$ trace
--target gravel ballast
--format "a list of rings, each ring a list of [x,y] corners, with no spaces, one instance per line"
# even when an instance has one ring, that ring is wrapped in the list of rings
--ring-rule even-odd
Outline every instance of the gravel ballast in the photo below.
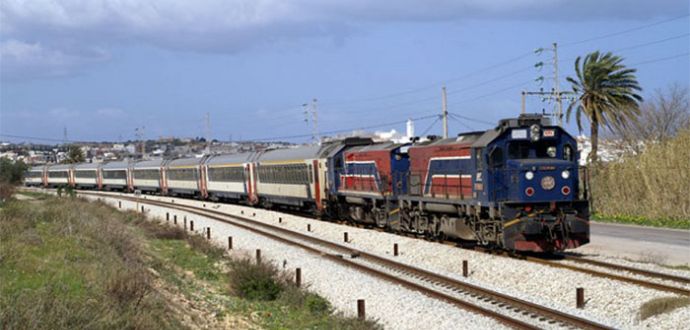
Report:
[[[579,315],[613,326],[625,328],[678,328],[683,324],[690,324],[690,307],[684,307],[667,314],[640,321],[638,315],[640,306],[651,299],[672,296],[671,294],[616,281],[514,259],[499,257],[440,244],[371,230],[341,225],[283,213],[235,205],[220,204],[175,198],[175,204],[199,206],[206,204],[207,208],[238,215],[244,210],[243,216],[277,225],[279,216],[283,219],[282,226],[307,234],[307,224],[311,224],[312,235],[342,244],[344,232],[348,232],[350,240],[349,244],[356,248],[380,255],[392,257],[393,244],[398,243],[400,254],[396,260],[462,280],[462,260],[469,260],[470,276],[466,280],[471,283],[487,287],[572,314]],[[667,269],[656,265],[635,263],[607,257],[605,261],[682,276],[690,277],[690,272]],[[355,310],[355,297],[342,298],[336,295],[332,298],[329,294],[320,292],[323,288],[314,283],[314,289],[328,298],[341,310],[351,313]],[[574,309],[576,287],[585,287],[586,307],[582,310]],[[407,316],[403,322],[398,316],[389,321],[380,320],[388,327],[398,328],[407,326]],[[281,252],[268,252],[273,260],[288,259]],[[170,197],[145,196],[149,199],[171,201]],[[383,290],[382,296],[388,299],[389,290]],[[457,313],[458,308],[445,304],[449,308]],[[370,298],[366,298],[369,312]],[[402,288],[396,288],[411,293],[415,293]],[[395,311],[399,304],[389,310]],[[372,297],[372,304],[378,298]],[[382,281],[370,278],[373,282]]]
[[[201,216],[182,211],[169,209],[145,204],[144,208],[147,215],[165,222],[166,212],[171,214],[169,224],[173,223],[173,216],[177,215],[178,226],[182,227],[186,215],[188,227],[190,221],[194,221],[194,230],[200,234],[204,233],[206,227],[211,227],[211,238],[220,245],[227,246],[227,236],[233,236],[233,250],[229,253],[235,257],[254,257],[256,249],[261,249],[262,259],[271,261],[289,271],[301,268],[303,282],[308,288],[329,300],[338,311],[353,316],[357,313],[357,299],[365,299],[367,317],[377,320],[387,328],[394,329],[417,329],[422,328],[445,329],[469,329],[488,328],[505,329],[505,326],[490,318],[466,311],[449,304],[428,297],[419,293],[377,278],[360,273],[350,268],[324,259],[299,248],[280,243],[234,226]],[[136,208],[140,211],[142,207],[134,202],[122,201],[122,208],[132,210]],[[117,200],[107,199],[108,204],[118,207]]]

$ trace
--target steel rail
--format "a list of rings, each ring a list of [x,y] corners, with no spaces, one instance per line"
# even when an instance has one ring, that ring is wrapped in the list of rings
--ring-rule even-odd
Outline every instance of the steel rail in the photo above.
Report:
[[[690,290],[664,284],[641,279],[619,275],[582,267],[575,266],[541,258],[526,256],[525,260],[536,263],[552,267],[566,269],[587,274],[598,277],[606,278],[619,281],[633,284],[644,287],[667,292],[688,296],[690,296]]]
[[[395,276],[389,273],[354,262],[340,256],[328,253],[305,244],[288,239],[283,235],[288,235],[314,244],[345,252],[388,268],[393,268],[405,274],[413,274],[429,283],[439,283],[443,286],[455,288],[462,292],[467,292],[484,300],[491,300],[497,304],[509,305],[524,313],[531,314],[532,318],[541,317],[566,325],[587,329],[612,329],[611,327],[589,320],[507,295],[409,265],[404,264],[353,248],[248,218],[200,207],[126,196],[106,195],[110,197],[175,209],[221,221],[282,242],[299,247],[328,259],[418,291],[430,296],[496,319],[512,327],[528,329],[540,328],[522,321],[462,300],[447,294]],[[279,235],[257,229],[257,226],[280,233]],[[104,196],[98,193],[79,192],[86,195]]]
[[[574,255],[568,254],[563,255],[564,259],[576,262],[589,264],[600,267],[604,268],[608,268],[625,271],[648,277],[656,278],[666,280],[673,281],[685,284],[690,284],[690,278],[674,275],[652,271],[646,270],[618,264],[605,262]]]

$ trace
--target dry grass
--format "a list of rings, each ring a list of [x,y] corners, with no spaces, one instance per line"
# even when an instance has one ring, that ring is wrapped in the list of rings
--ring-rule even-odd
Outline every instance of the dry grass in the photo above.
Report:
[[[591,182],[593,199],[593,208],[600,218],[613,218],[621,221],[671,227],[690,228],[690,195],[687,190],[690,179],[690,129],[681,132],[674,138],[665,142],[649,146],[641,155],[625,157],[621,162],[613,162],[601,165],[593,169]]]
[[[671,312],[673,310],[687,306],[690,306],[690,297],[663,297],[651,300],[642,305],[639,312],[639,318],[642,320],[658,315]]]
[[[0,214],[0,308],[0,328],[6,329],[121,328],[140,329],[163,328],[179,328],[179,323],[171,316],[162,299],[155,291],[152,276],[148,273],[147,256],[145,252],[144,237],[133,227],[122,221],[123,215],[104,205],[71,198],[50,198],[40,203],[15,201],[6,204]]]

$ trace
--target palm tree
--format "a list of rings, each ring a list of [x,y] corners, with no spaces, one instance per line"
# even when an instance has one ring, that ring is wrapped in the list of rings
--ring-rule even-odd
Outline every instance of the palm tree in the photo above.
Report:
[[[576,78],[568,77],[567,81],[572,85],[573,92],[577,95],[577,99],[569,105],[566,116],[569,122],[571,113],[574,109],[579,131],[582,132],[582,123],[581,119],[583,114],[587,117],[590,123],[592,149],[590,155],[590,159],[593,163],[597,161],[598,139],[600,126],[613,130],[625,128],[630,122],[635,122],[640,113],[640,102],[644,99],[636,93],[642,90],[635,75],[636,69],[627,68],[622,63],[623,59],[609,52],[602,55],[598,50],[587,55],[580,66],[581,57],[577,57],[575,63]]]

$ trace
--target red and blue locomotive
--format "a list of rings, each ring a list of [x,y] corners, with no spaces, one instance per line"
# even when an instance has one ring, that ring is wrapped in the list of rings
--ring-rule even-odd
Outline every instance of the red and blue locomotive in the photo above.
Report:
[[[560,127],[551,125],[548,118],[540,115],[523,115],[518,118],[502,120],[495,129],[461,134],[454,138],[417,140],[405,144],[375,143],[370,139],[354,138],[314,145],[249,153],[169,160],[126,162],[74,166],[58,165],[32,168],[27,175],[26,184],[50,186],[69,185],[82,188],[80,177],[84,176],[97,189],[131,191],[240,203],[268,208],[295,209],[328,219],[346,219],[399,232],[413,233],[435,239],[450,239],[517,251],[557,251],[577,247],[589,242],[589,206],[586,196],[586,185],[580,184],[576,140]]]
[[[576,140],[561,128],[551,124],[549,118],[539,115],[523,115],[518,118],[502,120],[496,128],[486,131],[461,134],[454,138],[436,139],[404,145],[383,144],[358,147],[345,151],[340,185],[336,193],[339,197],[339,209],[346,211],[352,220],[366,222],[397,231],[411,232],[437,239],[455,239],[512,250],[542,252],[574,248],[589,242],[589,206],[586,196],[586,186],[580,184]]]

